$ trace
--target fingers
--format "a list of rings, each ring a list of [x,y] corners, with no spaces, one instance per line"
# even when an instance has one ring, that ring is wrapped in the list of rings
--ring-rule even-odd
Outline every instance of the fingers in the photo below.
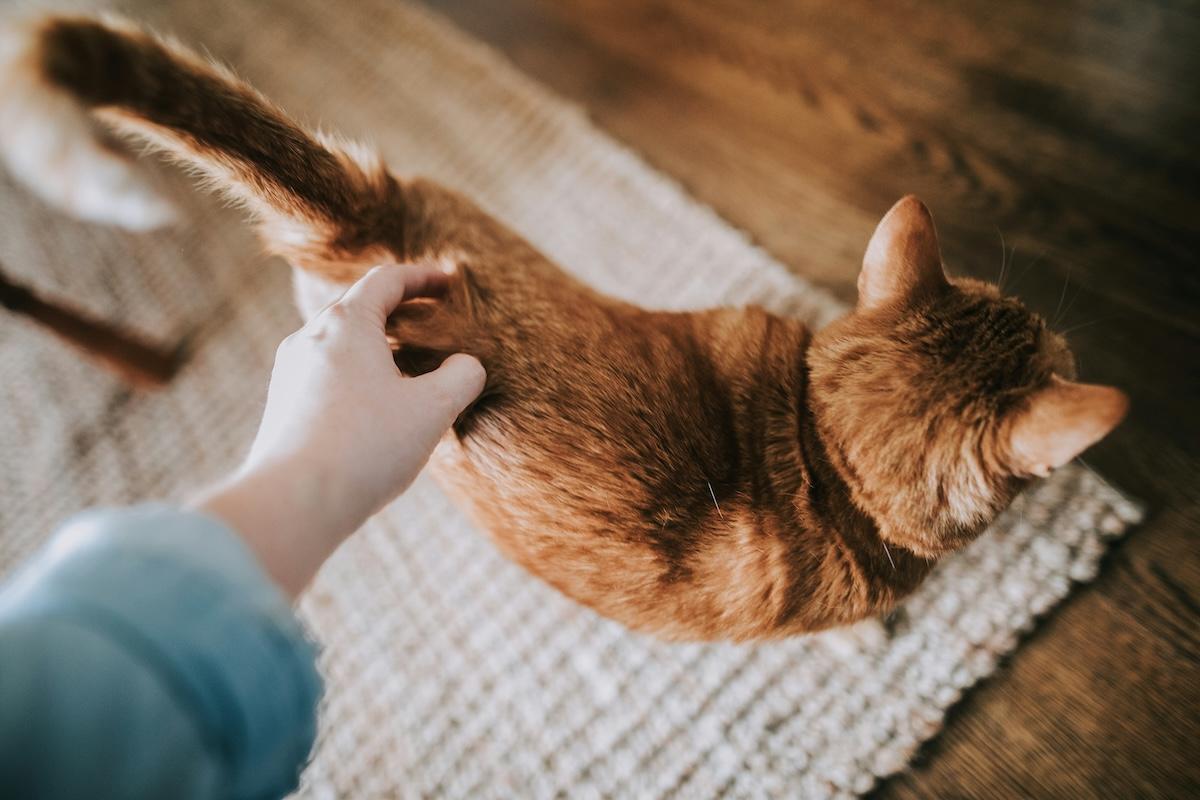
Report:
[[[431,412],[441,417],[434,423],[440,425],[439,434],[454,421],[463,410],[478,397],[485,385],[486,374],[478,359],[460,352],[447,358],[438,369],[411,380],[431,395]]]
[[[363,313],[382,326],[388,316],[402,301],[416,297],[432,296],[441,293],[446,287],[448,278],[445,273],[433,266],[411,265],[387,265],[375,267],[350,288],[336,304]]]

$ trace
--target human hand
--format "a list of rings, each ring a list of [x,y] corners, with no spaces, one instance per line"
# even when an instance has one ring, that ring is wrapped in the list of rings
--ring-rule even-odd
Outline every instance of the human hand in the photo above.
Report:
[[[286,589],[297,594],[335,546],[413,481],[446,429],[483,388],[485,375],[477,359],[461,354],[451,356],[437,370],[417,377],[403,377],[395,367],[384,331],[386,317],[403,300],[437,295],[445,288],[445,275],[433,269],[409,266],[376,267],[304,327],[284,340],[278,350],[261,425],[244,465],[227,484],[201,500],[199,508],[226,520],[245,537],[275,578]]]
[[[445,286],[445,274],[429,268],[389,266],[374,269],[301,329],[284,340],[278,350],[261,426],[245,464],[251,470],[288,462],[312,476],[314,482],[334,490],[329,497],[359,524],[411,484],[450,424],[484,387],[484,371],[477,360],[461,354],[449,357],[438,370],[418,377],[403,377],[395,367],[384,331],[387,316],[403,300],[438,295]]]

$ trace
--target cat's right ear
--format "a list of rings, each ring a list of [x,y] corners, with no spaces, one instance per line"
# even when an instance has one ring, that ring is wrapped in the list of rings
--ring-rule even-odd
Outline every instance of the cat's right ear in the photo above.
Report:
[[[1049,384],[1034,394],[1027,405],[1015,415],[1009,433],[1010,465],[1015,474],[1045,477],[1053,470],[1066,464],[1111,432],[1124,417],[1130,405],[1127,396],[1114,387],[1077,383],[1053,376]]]
[[[940,248],[932,216],[924,204],[915,196],[909,195],[897,202],[879,223],[869,243],[858,280],[858,309],[867,311],[890,306],[901,306],[919,298],[935,294],[948,285],[942,264]]]

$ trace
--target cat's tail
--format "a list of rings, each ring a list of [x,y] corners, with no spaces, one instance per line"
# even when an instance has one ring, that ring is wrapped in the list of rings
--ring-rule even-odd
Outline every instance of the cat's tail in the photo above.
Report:
[[[398,207],[400,187],[374,155],[361,148],[310,133],[229,71],[176,44],[118,20],[52,16],[7,26],[0,34],[0,152],[14,173],[50,202],[79,217],[143,230],[170,221],[173,211],[133,163],[94,136],[96,120],[168,154],[208,178],[211,185],[245,205],[261,223],[267,245],[294,263],[335,279],[357,275],[361,263],[372,263],[403,247],[394,219],[383,232],[377,228],[386,209]]]

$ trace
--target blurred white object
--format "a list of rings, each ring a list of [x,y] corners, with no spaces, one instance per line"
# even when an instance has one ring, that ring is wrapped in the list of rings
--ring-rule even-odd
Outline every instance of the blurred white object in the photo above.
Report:
[[[176,208],[154,185],[148,172],[132,159],[116,151],[97,136],[98,131],[87,110],[39,79],[32,65],[35,38],[28,22],[6,21],[0,25],[0,156],[12,173],[47,203],[81,220],[117,226],[134,231],[147,231],[169,224],[177,218]]]

